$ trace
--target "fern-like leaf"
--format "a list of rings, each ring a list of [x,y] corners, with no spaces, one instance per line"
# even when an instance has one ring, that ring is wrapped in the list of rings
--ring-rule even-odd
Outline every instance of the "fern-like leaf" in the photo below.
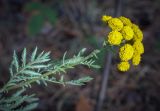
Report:
[[[25,95],[23,97],[22,93],[26,90],[23,89],[18,91],[17,92],[9,97],[1,97],[0,100],[0,110],[7,111],[22,111],[19,109],[25,109],[25,111],[29,111],[35,108],[35,106],[36,108],[38,104],[37,103],[38,98],[35,98],[34,95],[29,95],[31,96]],[[30,104],[29,106],[27,105],[22,105],[23,103],[27,103],[26,102]],[[30,106],[31,105],[33,106]]]
[[[65,83],[67,84],[74,85],[85,85],[85,83],[90,81],[94,78],[92,78],[88,76],[87,77],[83,77],[76,80],[72,80]]]

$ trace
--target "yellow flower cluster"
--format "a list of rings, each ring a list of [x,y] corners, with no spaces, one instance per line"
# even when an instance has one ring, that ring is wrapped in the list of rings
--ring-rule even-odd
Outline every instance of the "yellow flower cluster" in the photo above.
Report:
[[[144,46],[142,42],[143,38],[143,33],[137,25],[132,23],[130,19],[122,16],[121,17],[113,18],[110,16],[105,15],[101,17],[103,22],[109,24],[107,25],[111,28],[111,32],[108,34],[107,39],[106,41],[111,45],[115,45],[120,47],[119,52],[119,57],[121,62],[117,65],[117,66],[119,70],[124,72],[128,70],[129,70],[130,66],[130,59],[132,63],[132,64],[136,66],[139,65],[139,64],[141,60],[141,56],[144,52]]]

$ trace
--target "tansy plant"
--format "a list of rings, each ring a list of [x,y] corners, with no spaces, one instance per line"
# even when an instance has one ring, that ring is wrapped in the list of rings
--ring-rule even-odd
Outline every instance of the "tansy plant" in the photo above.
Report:
[[[86,49],[82,49],[78,54],[69,59],[66,59],[66,52],[64,55],[61,61],[57,62],[54,62],[50,56],[50,52],[44,52],[38,53],[37,49],[36,47],[30,56],[28,56],[27,51],[28,50],[24,49],[21,55],[21,57],[18,57],[15,51],[14,52],[12,61],[9,69],[10,75],[10,77],[8,81],[0,90],[0,110],[9,111],[28,111],[33,109],[37,106],[38,102],[37,104],[38,99],[37,98],[36,99],[34,94],[30,95],[23,94],[24,91],[28,88],[32,87],[33,83],[42,84],[47,85],[48,82],[60,84],[65,85],[84,85],[84,84],[93,79],[90,77],[83,77],[76,80],[65,80],[64,75],[68,69],[71,69],[78,65],[84,65],[89,67],[98,68],[99,68],[99,66],[94,64],[96,63],[95,62],[94,57],[98,57],[96,55],[100,52],[99,50],[95,50],[88,55],[84,56],[84,53]],[[120,63],[118,65],[118,69],[121,71],[127,71],[130,67],[130,59],[132,63],[135,66],[139,64],[141,59],[141,55],[144,53],[144,49],[142,41],[143,37],[143,34],[139,27],[131,22],[128,18],[122,17],[117,18],[113,18],[110,16],[103,15],[102,20],[103,22],[107,23],[112,30],[108,35],[107,39],[105,42],[110,44],[111,45],[120,47],[119,50]],[[13,95],[7,94],[12,90],[16,91]],[[57,77],[56,79],[58,73],[59,75],[59,80]]]
[[[110,16],[105,15],[103,16],[102,17],[102,21],[107,24],[111,29],[111,30],[108,35],[105,42],[113,46],[118,46],[119,48],[119,54],[120,62],[117,66],[119,70],[124,72],[130,69],[130,63],[136,66],[140,63],[141,59],[141,56],[144,52],[144,47],[142,42],[143,38],[143,34],[139,27],[135,24],[130,21],[130,19],[122,16],[120,17],[114,18]]]

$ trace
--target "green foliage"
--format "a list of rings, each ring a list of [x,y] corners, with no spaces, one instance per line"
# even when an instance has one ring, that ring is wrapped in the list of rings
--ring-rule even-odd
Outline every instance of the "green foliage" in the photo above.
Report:
[[[22,96],[22,94],[25,90],[23,89],[18,91],[17,92],[9,97],[2,97],[2,93],[0,96],[0,110],[7,111],[29,111],[37,107],[38,104],[37,103],[38,98],[36,98],[35,99],[34,94],[30,95],[26,95]],[[23,105],[23,106],[21,105],[25,103],[27,103],[30,105]]]
[[[46,6],[45,5],[38,2],[32,2],[28,3],[25,7],[24,10],[28,12],[35,12],[33,11],[37,12],[33,14],[30,18],[28,25],[28,31],[30,35],[34,35],[38,34],[44,25],[45,22],[47,21],[53,25],[55,25],[55,24],[57,20],[57,15],[56,11],[51,8],[52,7]]]
[[[24,9],[25,11],[30,12],[35,10],[39,11],[37,10],[43,10],[44,8],[44,7],[41,3],[37,2],[31,2],[27,4],[26,5]]]
[[[94,78],[92,78],[88,76],[87,77],[83,77],[79,79],[75,80],[68,81],[67,84],[76,85],[85,85],[83,84],[90,81]]]
[[[53,11],[51,8],[46,8],[46,9],[42,11],[44,16],[46,17],[47,21],[51,23],[53,26],[57,20],[57,15],[54,9]]]
[[[32,109],[36,107],[37,103],[36,102],[37,98],[36,100],[33,96],[35,95],[26,96],[28,95],[21,96],[25,89],[32,86],[32,83],[43,84],[47,85],[48,82],[60,84],[65,85],[69,84],[70,85],[83,85],[87,82],[88,82],[93,79],[92,78],[87,76],[88,77],[83,77],[76,80],[65,80],[64,75],[67,71],[69,69],[75,68],[75,66],[80,65],[84,65],[89,67],[98,68],[99,68],[99,66],[94,64],[95,62],[96,61],[92,58],[96,56],[98,52],[99,54],[99,50],[95,50],[88,55],[84,56],[86,49],[82,49],[78,54],[69,59],[66,59],[66,52],[64,55],[62,61],[57,62],[59,63],[55,63],[51,60],[50,56],[50,52],[44,52],[44,51],[38,54],[37,48],[36,47],[29,58],[27,55],[26,47],[22,52],[20,60],[18,57],[15,51],[14,52],[12,61],[9,69],[10,73],[10,78],[8,82],[4,85],[2,89],[0,89],[0,109],[8,111],[16,110],[17,111],[27,111]],[[22,89],[19,91],[17,91],[17,93],[7,98],[3,97],[5,93],[6,93],[13,89]],[[60,79],[58,79],[54,76],[59,73]],[[29,105],[21,105],[25,102],[29,103]],[[31,101],[28,100],[33,100]]]
[[[13,60],[11,64],[10,69],[9,68],[11,76],[10,79],[5,88],[8,89],[12,88],[12,87],[16,86],[24,81],[27,81],[37,77],[41,76],[41,72],[45,71],[49,66],[49,64],[45,64],[50,61],[50,60],[49,56],[50,52],[45,53],[43,52],[37,55],[37,49],[36,47],[32,54],[30,59],[27,62],[27,54],[26,49],[24,49],[22,54],[21,57],[21,63],[17,56],[16,52],[14,50]],[[30,84],[26,84],[22,87],[26,87],[30,86]]]
[[[45,21],[45,20],[44,16],[40,14],[36,14],[36,15],[31,16],[30,20],[28,24],[28,32],[30,35],[34,35],[38,34],[44,25]]]

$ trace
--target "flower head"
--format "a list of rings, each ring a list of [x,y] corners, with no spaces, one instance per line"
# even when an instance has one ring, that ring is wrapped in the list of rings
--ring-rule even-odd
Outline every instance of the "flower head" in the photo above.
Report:
[[[143,39],[143,34],[139,27],[136,25],[134,24],[133,23],[132,28],[134,32],[133,40],[134,39],[136,41],[142,41]]]
[[[132,26],[132,22],[130,21],[131,20],[125,17],[122,16],[118,18],[123,22],[123,24],[131,27]]]
[[[130,66],[130,65],[128,61],[124,62],[120,62],[117,67],[118,67],[119,70],[124,72],[128,70],[129,70]]]
[[[121,32],[123,37],[124,37],[125,40],[131,40],[133,37],[134,33],[131,27],[129,26],[124,26]]]
[[[136,66],[139,65],[139,64],[141,60],[141,55],[137,53],[135,55],[134,53],[132,60],[132,64]]]
[[[132,28],[136,30],[137,29],[139,29],[139,26],[135,24],[132,24]]]
[[[123,61],[127,61],[131,59],[133,55],[134,51],[133,47],[129,44],[125,44],[125,45],[121,47],[119,52],[119,56],[122,62]]]
[[[108,22],[108,19],[109,21],[112,17],[111,16],[103,15],[102,17],[102,21],[106,23]]]
[[[111,18],[110,20],[109,18],[108,24],[111,29],[114,30],[120,31],[123,27],[123,24],[121,20],[117,18]]]
[[[137,53],[142,54],[144,53],[144,48],[143,43],[139,41],[135,41],[133,44],[134,51]]]
[[[112,45],[119,45],[121,43],[122,39],[123,38],[121,33],[117,31],[113,31],[109,33],[108,38],[108,42]]]

